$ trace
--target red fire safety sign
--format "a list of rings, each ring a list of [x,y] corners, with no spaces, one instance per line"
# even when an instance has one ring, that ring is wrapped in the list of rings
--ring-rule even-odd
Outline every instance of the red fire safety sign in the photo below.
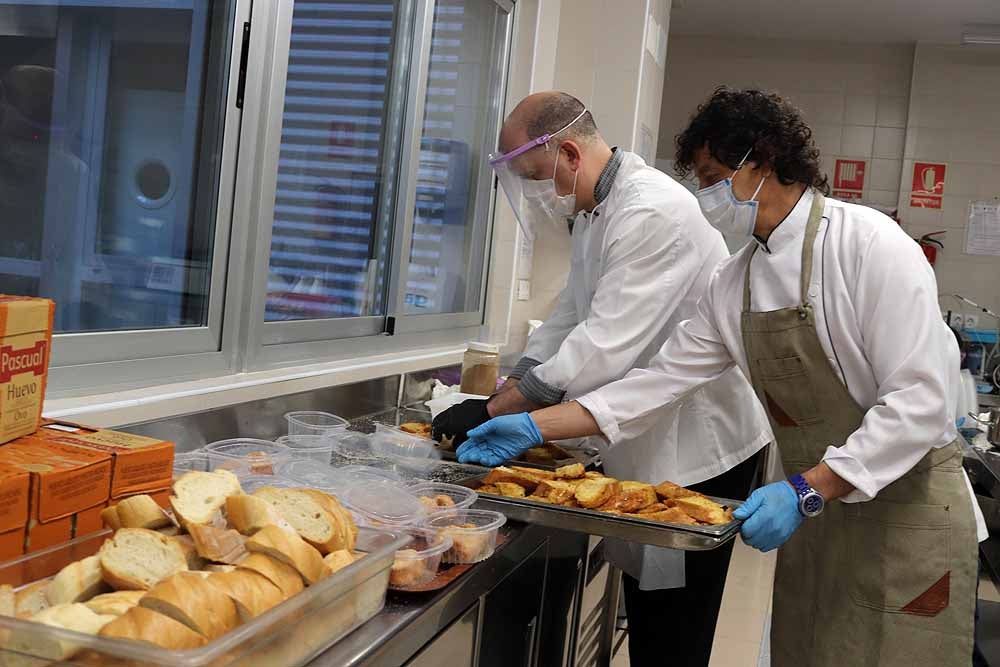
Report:
[[[940,209],[942,204],[942,198],[945,192],[945,181],[946,165],[942,163],[914,162],[910,207]]]
[[[862,160],[837,159],[835,164],[834,185],[834,189],[839,190],[863,191],[864,187],[864,183],[866,167],[866,161]]]

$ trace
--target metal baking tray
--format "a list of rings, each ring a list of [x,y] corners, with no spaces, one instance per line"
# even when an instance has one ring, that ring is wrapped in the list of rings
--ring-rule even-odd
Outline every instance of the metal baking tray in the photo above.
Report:
[[[374,432],[376,423],[391,426],[399,426],[405,423],[414,422],[431,423],[431,412],[424,405],[414,405],[391,409],[355,419],[351,423],[351,429],[367,433]],[[601,461],[598,450],[594,448],[581,448],[565,445],[560,443],[559,446],[570,454],[572,458],[559,460],[553,464],[549,464],[516,460],[512,463],[516,465],[537,468],[545,470],[553,470],[558,467],[578,462],[583,464],[586,469],[590,470],[600,465]],[[442,461],[457,461],[457,456],[453,450],[445,449],[438,447]]]
[[[191,650],[169,650],[145,643],[98,637],[15,618],[0,617],[0,664],[7,665],[134,665],[166,667],[298,667],[305,664],[380,612],[384,606],[390,571],[395,552],[409,541],[409,536],[359,528],[358,549],[368,553],[363,558],[303,591],[258,617],[200,648]],[[0,582],[18,587],[52,575],[72,561],[94,554],[113,531],[103,532],[68,542],[0,565]],[[78,648],[73,656],[56,662],[33,649],[14,650],[14,641],[18,647],[52,646],[58,642]]]
[[[735,520],[727,524],[716,526],[691,526],[638,519],[580,508],[567,507],[533,501],[529,499],[480,494],[475,506],[501,512],[510,519],[548,527],[606,537],[613,537],[637,543],[688,551],[703,551],[718,548],[736,537],[742,522]],[[460,480],[458,484],[475,489],[482,485],[484,475]],[[741,505],[742,501],[709,496],[712,500],[734,509]]]

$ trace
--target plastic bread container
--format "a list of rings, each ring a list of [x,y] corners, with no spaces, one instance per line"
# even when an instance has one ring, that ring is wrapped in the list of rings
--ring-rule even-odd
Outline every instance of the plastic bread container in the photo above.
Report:
[[[396,552],[390,575],[390,586],[402,588],[424,585],[435,578],[443,556],[453,545],[452,538],[435,530],[423,528],[408,528],[399,532],[409,535],[413,540],[405,548]]]
[[[149,644],[119,639],[102,638],[11,617],[0,617],[0,664],[48,665],[53,663],[30,647],[15,653],[8,644],[15,639],[20,647],[52,646],[56,641],[74,646],[74,654],[57,663],[61,665],[140,665],[146,667],[299,667],[309,662],[340,639],[380,612],[384,605],[390,570],[396,552],[409,542],[409,536],[360,528],[357,549],[367,552],[365,556],[245,624],[197,649],[187,650],[168,650]],[[19,587],[52,575],[71,562],[94,554],[112,531],[104,531],[45,550],[0,565],[0,582]]]
[[[453,545],[443,556],[443,562],[455,564],[480,562],[492,556],[495,550],[499,529],[506,523],[506,517],[498,512],[486,510],[461,509],[440,511],[431,515],[426,522],[426,526],[452,537]]]
[[[288,435],[327,435],[348,429],[349,421],[333,414],[319,411],[296,411],[287,413],[285,417],[288,424]]]
[[[371,447],[373,452],[381,456],[425,459],[430,458],[441,458],[434,441],[411,434],[392,426],[381,424],[376,424],[376,430],[371,439]]]
[[[333,448],[333,436],[327,435],[286,435],[278,438],[274,443],[289,448],[293,459],[303,459],[312,460],[324,464],[330,464]]]
[[[430,512],[434,512],[446,509],[464,509],[472,506],[478,498],[478,493],[466,487],[440,482],[419,482],[407,488],[424,503]]]
[[[270,441],[245,438],[237,438],[218,441],[208,445],[203,449],[208,455],[211,470],[222,468],[230,470],[238,475],[271,475],[282,464],[292,460],[292,453],[288,448]]]

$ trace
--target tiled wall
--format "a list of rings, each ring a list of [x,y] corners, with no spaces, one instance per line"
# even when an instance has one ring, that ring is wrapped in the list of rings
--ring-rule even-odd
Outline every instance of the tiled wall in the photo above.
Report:
[[[869,161],[864,199],[872,203],[895,207],[898,199],[913,55],[913,45],[890,45],[838,44],[809,41],[739,39],[671,35],[669,43],[657,157],[669,161],[674,155],[674,136],[684,128],[695,109],[721,84],[741,87],[756,86],[780,92],[802,110],[814,131],[826,171],[831,174],[837,157],[863,159]]]
[[[901,214],[907,231],[914,237],[946,228],[945,249],[939,253],[936,268],[939,290],[943,293],[958,293],[1000,313],[1000,257],[964,254],[970,200],[990,200],[1000,195],[1000,53],[997,49],[922,45],[917,46],[906,140]],[[947,163],[945,194],[940,210],[908,207],[914,161]],[[941,298],[942,309],[962,310],[953,298]],[[980,328],[994,327],[996,322],[984,317],[980,320]]]

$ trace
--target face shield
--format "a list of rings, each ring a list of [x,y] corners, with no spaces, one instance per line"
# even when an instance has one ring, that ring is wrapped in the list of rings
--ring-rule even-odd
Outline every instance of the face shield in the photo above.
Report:
[[[542,179],[535,179],[524,176],[526,166],[523,162],[523,155],[540,146],[544,146],[547,151],[551,150],[550,143],[554,137],[569,128],[587,112],[585,110],[560,130],[550,134],[545,134],[522,145],[507,153],[489,156],[489,163],[497,175],[501,187],[506,195],[521,228],[528,239],[534,239],[538,230],[542,225],[573,217],[576,213],[576,172],[572,192],[567,195],[559,195],[554,181],[555,171],[558,165],[558,144],[556,148],[555,160],[551,177]]]

